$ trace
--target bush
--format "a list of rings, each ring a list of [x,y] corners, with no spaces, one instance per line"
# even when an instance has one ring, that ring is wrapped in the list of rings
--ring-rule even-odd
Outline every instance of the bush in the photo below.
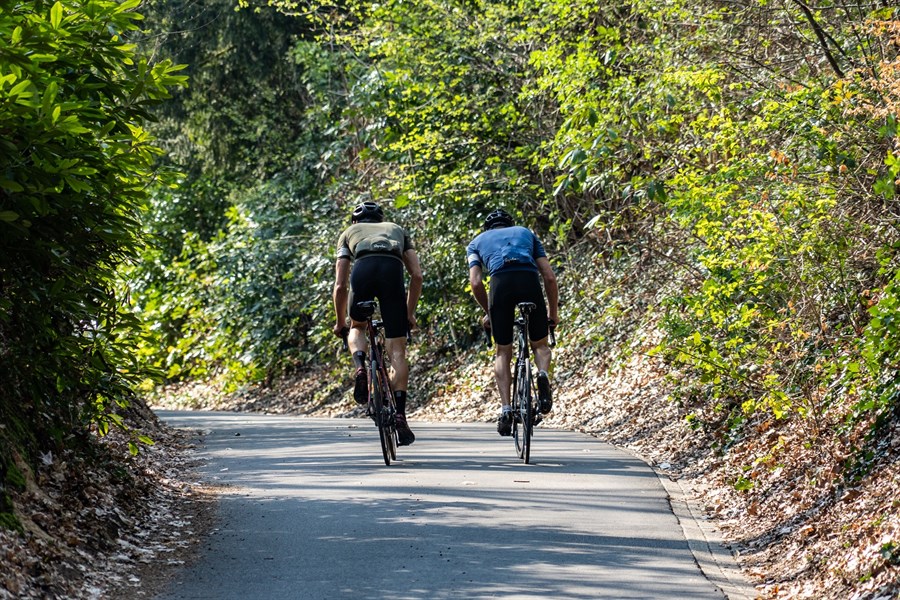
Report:
[[[182,82],[169,61],[152,64],[126,41],[141,17],[132,11],[140,1],[61,1],[53,3],[35,0],[5,5],[0,11],[0,230],[0,362],[5,381],[0,394],[0,418],[5,423],[25,422],[34,437],[31,444],[61,443],[93,421],[103,431],[118,420],[114,413],[116,405],[126,403],[139,370],[133,351],[135,323],[123,310],[123,291],[117,282],[117,267],[134,257],[141,244],[139,220],[157,151],[143,127],[149,106],[168,97],[168,87]],[[22,434],[8,433],[24,444]]]

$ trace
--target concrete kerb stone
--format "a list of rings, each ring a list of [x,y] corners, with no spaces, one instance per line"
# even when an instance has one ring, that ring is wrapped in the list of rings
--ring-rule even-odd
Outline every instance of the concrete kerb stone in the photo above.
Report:
[[[686,491],[680,482],[672,479],[654,467],[654,471],[668,494],[671,507],[683,530],[686,539],[697,563],[706,577],[721,589],[729,600],[752,600],[758,597],[756,590],[745,578],[734,556],[724,544],[719,533],[705,518],[690,500]]]
[[[756,590],[745,578],[734,556],[724,544],[718,531],[709,523],[696,505],[690,501],[689,495],[682,484],[677,480],[672,478],[644,457],[627,448],[620,448],[646,463],[656,475],[666,492],[673,512],[682,528],[686,540],[697,564],[706,578],[720,589],[728,600],[754,600],[759,597]]]

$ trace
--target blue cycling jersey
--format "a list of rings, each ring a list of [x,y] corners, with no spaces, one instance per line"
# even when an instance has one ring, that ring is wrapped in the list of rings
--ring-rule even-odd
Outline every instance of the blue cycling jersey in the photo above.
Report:
[[[469,244],[466,251],[469,268],[477,265],[486,270],[489,275],[501,271],[524,270],[538,271],[536,259],[547,256],[543,246],[536,236],[530,229],[520,226],[510,226],[491,229],[480,234]]]

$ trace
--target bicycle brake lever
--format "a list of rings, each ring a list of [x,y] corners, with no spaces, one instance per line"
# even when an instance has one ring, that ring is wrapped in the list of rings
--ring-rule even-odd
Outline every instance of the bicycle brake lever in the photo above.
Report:
[[[342,350],[347,351],[349,350],[348,339],[349,327],[343,327],[341,330],[340,336],[342,340]]]

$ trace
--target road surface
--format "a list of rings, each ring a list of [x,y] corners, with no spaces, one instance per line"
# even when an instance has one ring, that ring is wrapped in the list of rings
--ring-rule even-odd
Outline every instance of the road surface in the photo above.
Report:
[[[530,466],[517,459],[511,438],[500,438],[491,424],[411,424],[418,438],[413,446],[399,448],[398,461],[387,468],[382,460],[377,431],[370,420],[324,419],[246,414],[160,411],[160,417],[173,426],[204,430],[203,478],[222,487],[215,530],[204,543],[197,560],[178,572],[157,600],[244,599],[526,599],[714,599],[744,597],[726,593],[703,574],[656,474],[643,461],[583,434],[540,428],[536,430]]]

